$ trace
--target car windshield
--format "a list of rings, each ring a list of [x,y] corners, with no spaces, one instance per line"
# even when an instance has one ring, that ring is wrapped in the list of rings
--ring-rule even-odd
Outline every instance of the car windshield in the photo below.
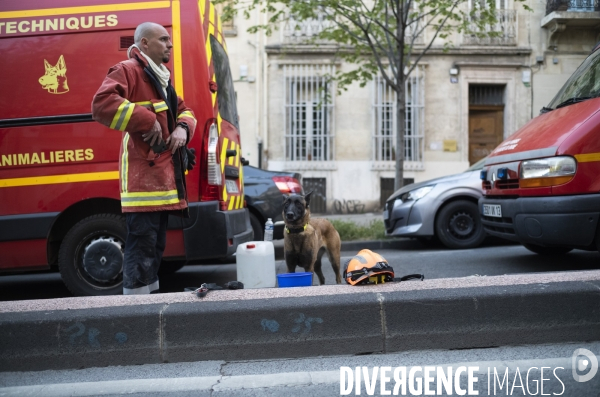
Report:
[[[588,57],[579,67],[567,81],[556,96],[550,103],[546,109],[547,111],[562,107],[588,99],[600,97],[600,50],[597,50]]]
[[[464,172],[474,171],[483,169],[484,164],[487,157],[485,157],[483,158],[472,165]]]

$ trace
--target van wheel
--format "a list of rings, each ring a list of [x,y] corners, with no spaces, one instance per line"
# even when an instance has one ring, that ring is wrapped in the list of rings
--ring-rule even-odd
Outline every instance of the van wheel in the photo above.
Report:
[[[59,250],[58,266],[64,283],[74,296],[112,295],[122,294],[124,246],[127,234],[127,229],[124,217],[113,214],[98,214],[83,219],[70,229],[63,240]]]
[[[523,246],[527,249],[537,254],[542,255],[563,255],[573,250],[572,248],[566,247],[550,247],[533,244],[525,244],[524,242]]]
[[[250,217],[250,221],[252,229],[254,234],[253,241],[263,241],[264,237],[263,226],[259,220],[254,214],[250,213],[249,215]]]
[[[436,218],[436,235],[441,242],[448,248],[458,249],[473,248],[479,246],[484,240],[486,235],[481,222],[477,204],[466,200],[458,200],[449,203],[440,209]]]

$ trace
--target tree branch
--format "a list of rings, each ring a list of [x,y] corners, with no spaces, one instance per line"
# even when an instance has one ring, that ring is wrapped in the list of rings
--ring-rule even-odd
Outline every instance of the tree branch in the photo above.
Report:
[[[452,7],[450,11],[443,20],[440,24],[436,30],[433,38],[429,42],[425,49],[421,51],[418,56],[412,64],[408,72],[408,74],[412,73],[418,63],[430,48],[447,21],[453,13],[454,9],[459,5],[460,0],[454,2]]]

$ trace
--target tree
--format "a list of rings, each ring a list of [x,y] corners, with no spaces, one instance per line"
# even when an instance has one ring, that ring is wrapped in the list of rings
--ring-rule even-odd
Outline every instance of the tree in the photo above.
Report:
[[[496,0],[284,0],[215,0],[215,3],[225,3],[223,19],[231,18],[237,11],[242,11],[246,18],[250,18],[250,11],[258,10],[269,15],[266,25],[255,25],[248,30],[253,33],[263,28],[269,34],[291,15],[298,22],[324,18],[328,21],[327,27],[315,34],[311,40],[315,43],[326,41],[338,44],[338,57],[356,65],[356,69],[349,72],[338,72],[330,78],[337,80],[339,90],[345,90],[349,84],[358,81],[362,87],[379,74],[396,93],[396,162],[395,189],[402,187],[403,181],[406,104],[405,81],[437,39],[444,39],[444,49],[448,49],[452,44],[447,40],[452,32],[473,34],[479,37],[492,37],[500,35],[496,10]],[[416,41],[428,31],[430,40],[425,43]],[[525,9],[530,9],[522,0],[514,0],[521,3]]]

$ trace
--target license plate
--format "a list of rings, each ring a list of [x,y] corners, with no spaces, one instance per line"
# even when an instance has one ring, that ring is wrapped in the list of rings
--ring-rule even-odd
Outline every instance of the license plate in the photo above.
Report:
[[[384,210],[383,215],[383,219],[386,220],[389,218],[389,210],[385,209],[387,210]]]
[[[483,204],[483,212],[484,216],[495,217],[501,218],[502,216],[501,205],[497,205]]]
[[[230,194],[235,194],[239,193],[239,190],[236,182],[232,180],[226,180],[226,185],[227,193]]]

